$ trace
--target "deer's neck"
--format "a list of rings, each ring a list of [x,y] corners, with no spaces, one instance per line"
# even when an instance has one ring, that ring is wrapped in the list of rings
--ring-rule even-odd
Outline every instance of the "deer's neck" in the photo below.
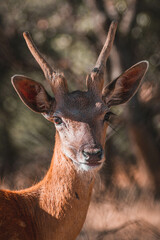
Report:
[[[58,135],[56,135],[56,139],[53,157],[50,168],[47,174],[44,179],[40,184],[39,199],[39,203],[41,210],[46,217],[46,219],[53,219],[54,224],[56,224],[59,229],[58,222],[63,226],[62,232],[66,229],[68,231],[75,231],[79,232],[84,222],[88,208],[90,200],[92,189],[94,182],[94,177],[93,173],[84,172],[78,171],[72,161],[65,156],[61,151],[60,141]]]

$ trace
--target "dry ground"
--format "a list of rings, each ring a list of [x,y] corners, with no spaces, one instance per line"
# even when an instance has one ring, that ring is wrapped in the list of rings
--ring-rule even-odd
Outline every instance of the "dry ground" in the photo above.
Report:
[[[143,192],[135,197],[136,193],[136,188],[132,189],[126,189],[124,194],[124,190],[122,190],[122,196],[118,197],[114,192],[118,190],[113,189],[114,193],[108,191],[105,195],[104,193],[100,194],[94,192],[85,223],[80,235],[76,240],[160,240],[160,201],[153,198],[153,192]],[[98,195],[98,197],[95,196]]]

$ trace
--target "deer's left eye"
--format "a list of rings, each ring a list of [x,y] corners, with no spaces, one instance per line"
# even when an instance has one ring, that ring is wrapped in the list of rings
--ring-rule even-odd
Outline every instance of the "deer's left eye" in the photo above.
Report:
[[[58,125],[62,124],[63,121],[62,120],[60,117],[53,117],[53,120],[56,125]]]
[[[113,115],[113,113],[111,112],[107,112],[104,117],[104,122],[107,121],[105,122],[109,122],[111,115]]]

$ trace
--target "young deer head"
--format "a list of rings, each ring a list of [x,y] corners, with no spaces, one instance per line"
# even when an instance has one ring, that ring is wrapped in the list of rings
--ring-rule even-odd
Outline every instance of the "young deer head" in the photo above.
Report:
[[[56,135],[60,145],[61,154],[72,160],[78,170],[90,171],[91,170],[98,170],[102,165],[104,161],[104,150],[106,131],[111,112],[110,108],[114,105],[125,103],[135,94],[148,67],[147,61],[140,62],[133,66],[116,79],[103,88],[104,80],[104,73],[107,59],[109,55],[113,42],[116,30],[117,23],[112,21],[106,41],[95,66],[90,75],[87,76],[86,85],[87,83],[87,91],[75,91],[70,93],[67,86],[67,82],[63,74],[60,74],[53,70],[40,54],[33,42],[28,32],[24,32],[24,37],[29,48],[32,54],[42,69],[46,79],[49,83],[54,94],[54,99],[49,95],[41,84],[25,76],[15,75],[12,79],[13,86],[14,86],[22,101],[32,110],[41,114],[48,120],[55,124],[57,134]]]

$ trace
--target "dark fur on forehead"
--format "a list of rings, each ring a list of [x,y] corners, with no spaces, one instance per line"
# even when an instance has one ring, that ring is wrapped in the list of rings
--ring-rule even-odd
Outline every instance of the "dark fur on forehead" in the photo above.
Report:
[[[106,110],[106,106],[101,98],[92,92],[88,91],[81,91],[77,90],[67,94],[62,98],[61,97],[61,101],[58,101],[56,105],[55,114],[63,117],[66,118],[77,121],[82,121],[84,122],[93,121],[93,119],[103,114]]]
[[[78,90],[77,90],[75,91],[74,91],[68,94],[68,95],[72,97],[73,100],[76,100],[84,98],[86,96],[87,92]]]
[[[96,96],[93,92],[89,92],[77,90],[75,91],[74,91],[68,94],[68,98],[72,100],[70,101],[73,101],[73,103],[75,102],[83,103],[87,104],[85,103],[91,104],[98,100],[99,100],[99,96]]]
[[[61,102],[59,106],[60,106],[64,108],[69,110],[70,109],[77,109],[79,111],[86,111],[88,109],[92,109],[94,108],[96,103],[101,102],[103,106],[103,102],[101,98],[93,93],[94,92],[89,92],[81,91],[77,90],[67,94],[67,95],[64,96],[63,103]]]
[[[69,106],[75,107],[73,106],[78,105],[78,107],[83,108],[91,103],[91,101],[90,96],[89,98],[87,92],[79,91],[81,90],[78,90],[74,91],[68,94],[67,97],[66,101]]]

